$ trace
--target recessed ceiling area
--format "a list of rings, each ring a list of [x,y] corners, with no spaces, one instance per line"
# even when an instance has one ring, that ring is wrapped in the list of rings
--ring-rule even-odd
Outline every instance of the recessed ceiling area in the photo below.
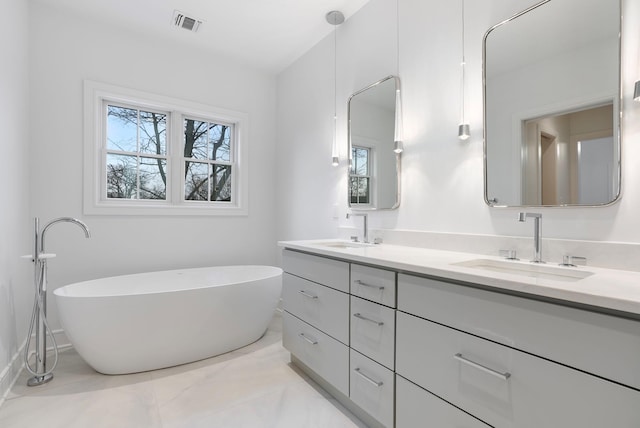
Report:
[[[370,0],[108,0],[30,0],[36,4],[45,4],[88,19],[97,20],[116,27],[132,29],[150,36],[176,40],[223,55],[263,70],[275,73],[280,72],[332,31],[334,27],[325,20],[326,13],[332,10],[340,10],[347,19]],[[175,27],[172,22],[175,9],[203,22],[195,33]]]

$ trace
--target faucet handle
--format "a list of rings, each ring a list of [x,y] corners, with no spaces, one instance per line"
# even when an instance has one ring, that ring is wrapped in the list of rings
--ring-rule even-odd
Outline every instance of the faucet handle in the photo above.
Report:
[[[498,254],[508,260],[518,260],[516,250],[512,249],[507,250],[505,249],[501,249]]]
[[[565,255],[564,254],[562,263],[558,264],[561,266],[576,267],[579,265],[585,266],[587,263],[587,258],[585,257],[579,256]]]

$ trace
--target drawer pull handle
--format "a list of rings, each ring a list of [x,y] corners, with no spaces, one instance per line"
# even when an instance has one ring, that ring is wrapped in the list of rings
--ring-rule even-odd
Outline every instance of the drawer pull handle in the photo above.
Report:
[[[356,318],[369,322],[373,323],[379,326],[385,325],[384,324],[384,322],[375,320],[362,315],[359,313],[355,313],[352,315]]]
[[[367,381],[377,387],[381,387],[383,384],[383,382],[381,381],[377,381],[364,374],[360,369],[361,368],[355,368],[354,371],[355,372]]]
[[[299,335],[298,336],[307,342],[312,345],[317,345],[318,343],[318,341],[309,337],[308,337],[303,333],[299,333]]]
[[[386,288],[383,286],[379,286],[366,283],[360,280],[355,280],[354,282],[359,285],[366,286],[364,287],[374,288],[379,290],[383,290]]]
[[[511,375],[509,372],[502,373],[470,360],[464,357],[461,353],[454,354],[455,359],[463,363],[468,365],[494,376],[506,381]]]
[[[318,299],[318,296],[307,292],[304,290],[299,290],[299,293],[308,298],[313,299]]]

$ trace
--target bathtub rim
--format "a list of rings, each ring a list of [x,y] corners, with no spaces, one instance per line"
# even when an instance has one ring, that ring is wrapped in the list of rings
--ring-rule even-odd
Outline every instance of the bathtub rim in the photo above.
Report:
[[[265,265],[221,265],[219,266],[189,267],[185,268],[151,271],[101,277],[72,283],[61,286],[52,291],[56,298],[107,298],[128,297],[169,293],[186,292],[202,289],[237,285],[249,283],[283,276],[283,269],[277,266]],[[102,290],[92,293],[78,293],[77,289],[84,290],[92,287],[93,283],[127,280],[155,276],[168,276],[174,273],[180,273],[214,270],[239,270],[242,269],[252,269],[264,273],[260,275],[246,276],[241,279],[228,280],[224,282],[209,283],[185,287],[162,290],[155,289],[127,289],[117,288],[117,292],[106,289],[115,288],[108,285],[102,284]]]

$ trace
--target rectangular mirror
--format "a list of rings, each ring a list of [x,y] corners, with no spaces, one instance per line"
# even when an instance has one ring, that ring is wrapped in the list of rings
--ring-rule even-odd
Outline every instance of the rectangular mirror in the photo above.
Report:
[[[394,151],[397,102],[400,102],[396,92],[400,90],[399,79],[394,76],[389,76],[351,95],[348,102],[348,150],[349,154],[348,199],[349,207],[356,210],[396,209],[400,203],[400,154]]]
[[[545,0],[489,29],[485,35],[483,45],[485,190],[485,202],[491,206],[602,206],[615,202],[620,196],[621,165],[620,140],[620,51],[621,7],[620,0]]]

